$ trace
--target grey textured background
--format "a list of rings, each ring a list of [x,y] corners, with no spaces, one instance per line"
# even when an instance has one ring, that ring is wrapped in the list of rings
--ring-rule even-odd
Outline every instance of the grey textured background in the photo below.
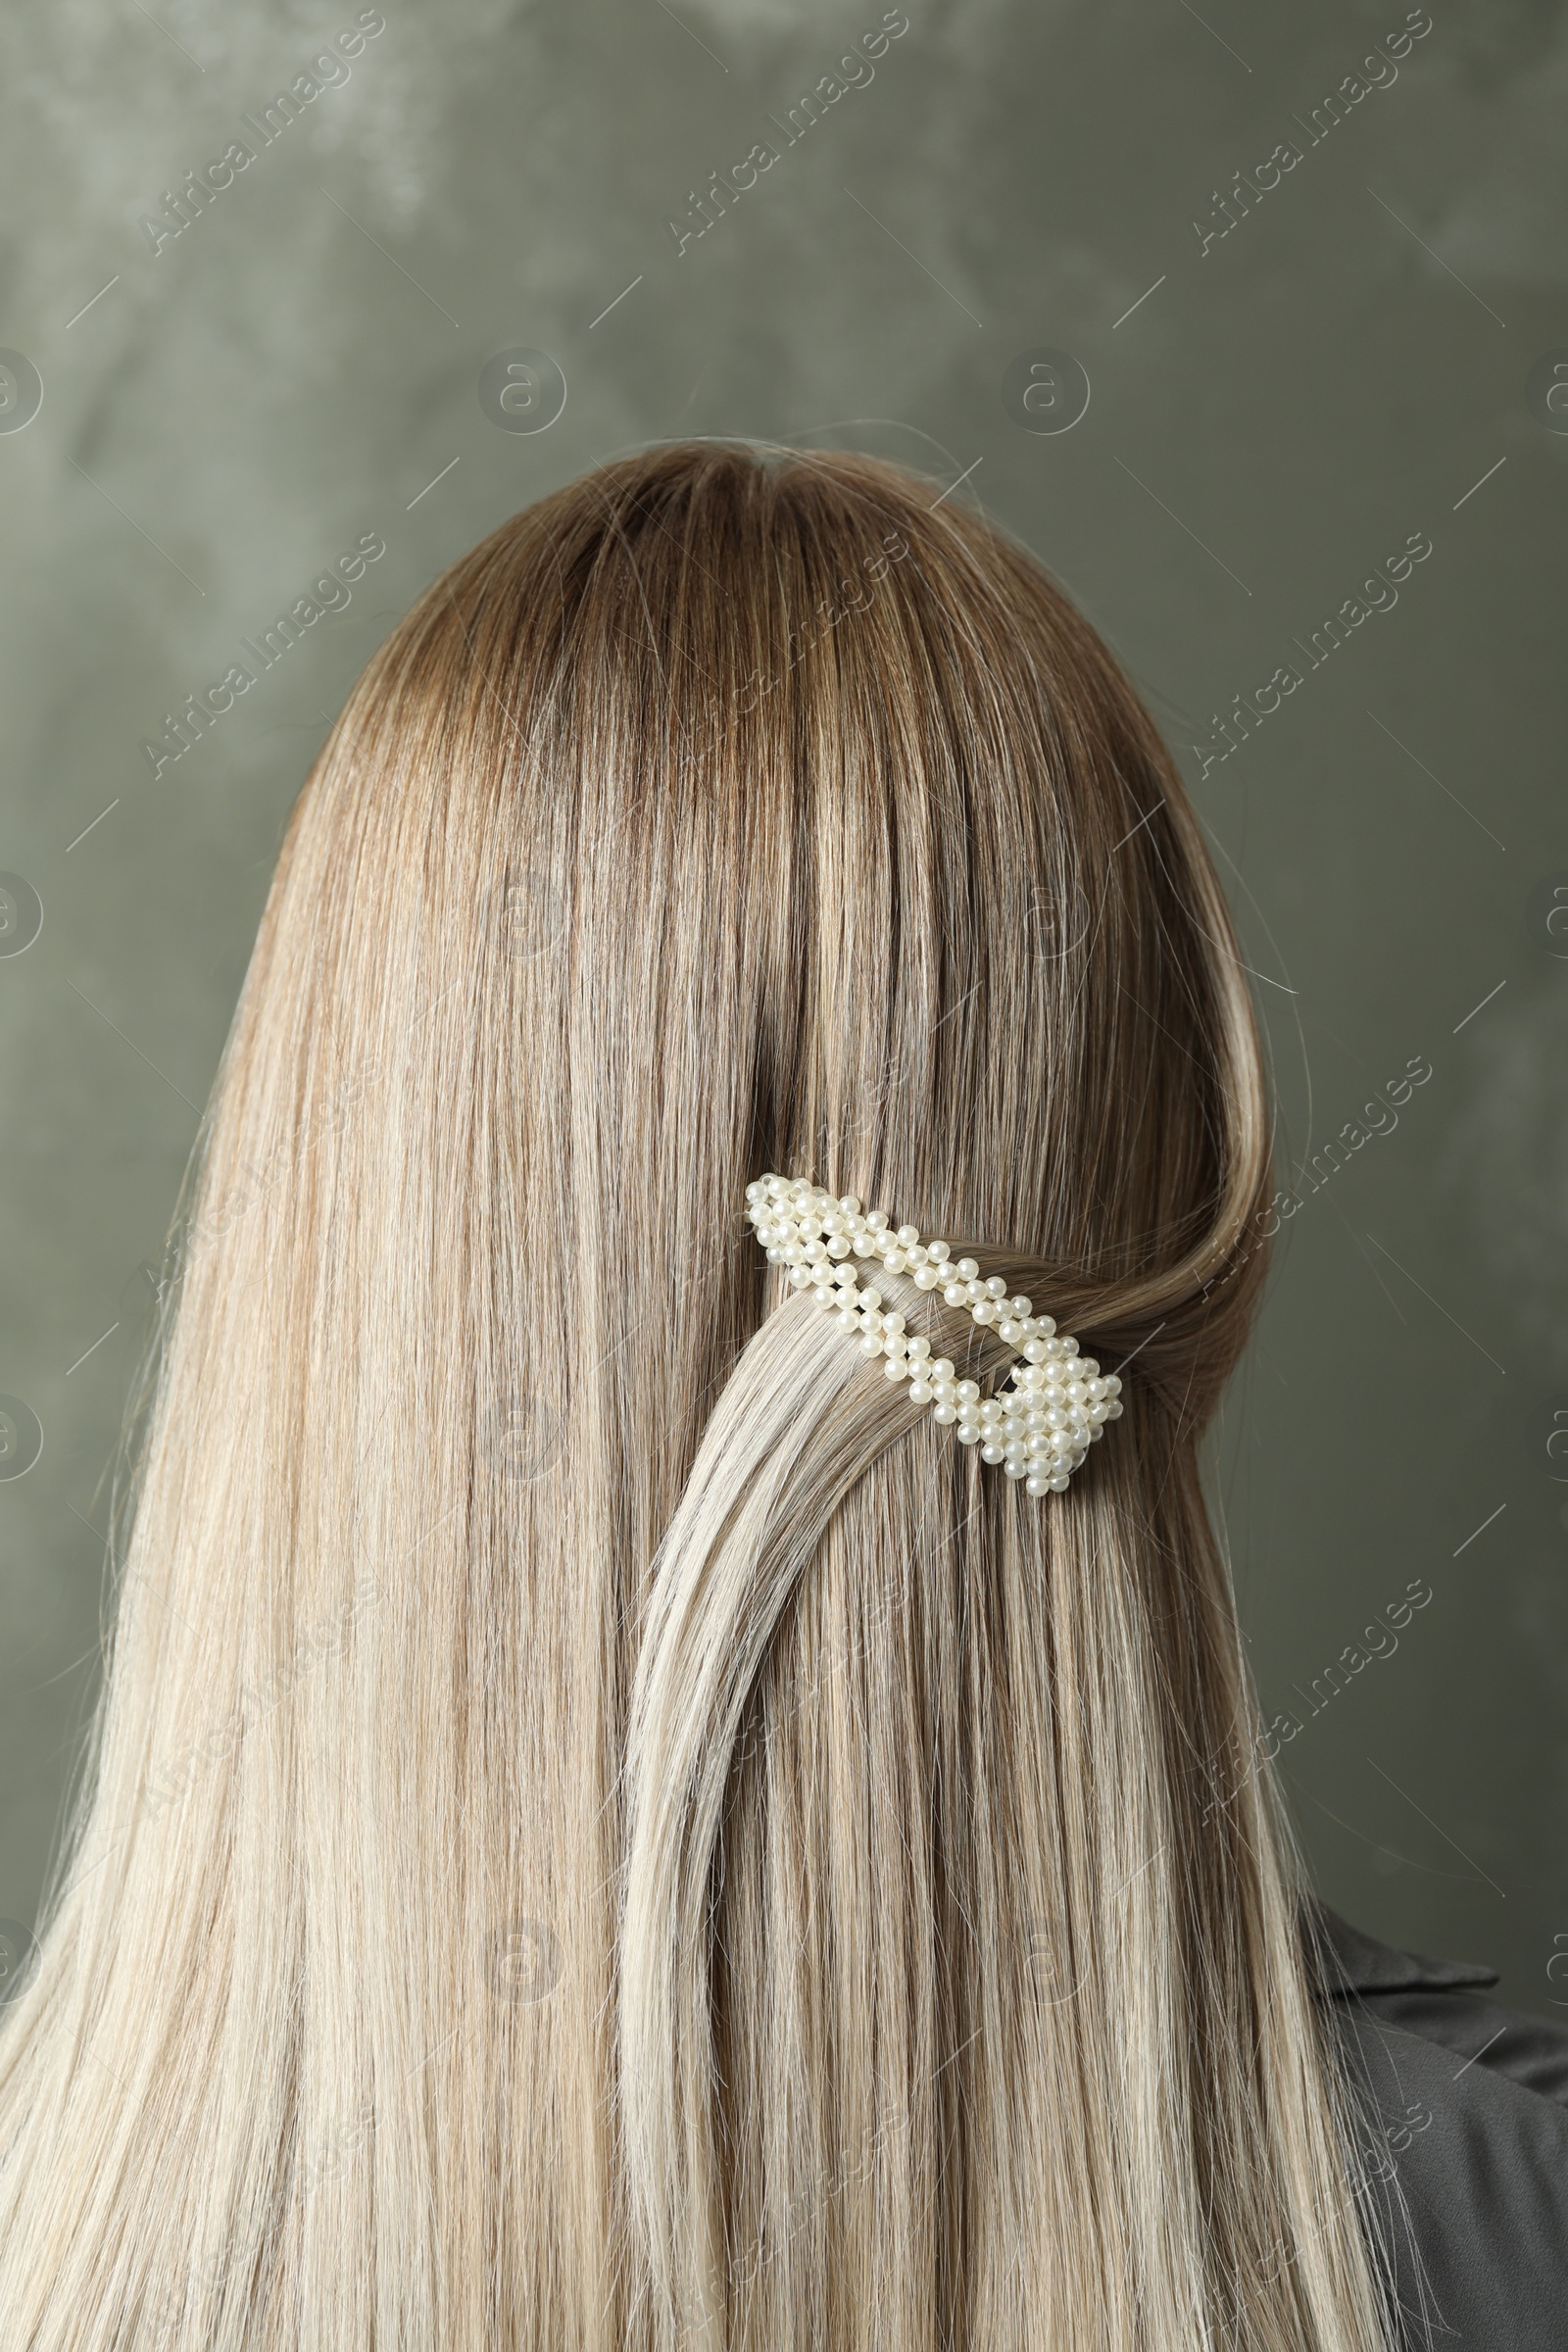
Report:
[[[1528,394],[1532,368],[1568,344],[1564,11],[1525,0],[1433,6],[1430,32],[1315,139],[1312,111],[1405,19],[1401,1],[909,0],[909,29],[793,144],[787,115],[883,12],[761,0],[387,1],[385,28],[190,226],[155,251],[141,221],[359,12],[176,0],[30,0],[4,14],[0,340],[40,371],[42,409],[0,442],[3,867],[40,895],[42,933],[0,966],[0,1386],[40,1417],[42,1457],[0,1489],[0,1916],[30,1920],[97,1658],[105,1466],[150,1304],[147,1281],[237,992],[283,819],[329,718],[369,651],[438,568],[518,507],[612,451],[692,431],[851,444],[924,464],[1025,536],[1114,643],[1171,735],[1233,894],[1273,1041],[1297,1210],[1250,1365],[1229,1398],[1214,1470],[1263,1697],[1299,1723],[1281,1754],[1327,1898],[1375,1934],[1501,1965],[1508,1998],[1568,2005],[1568,967],[1544,912],[1568,860],[1561,763],[1566,437]],[[141,742],[365,533],[387,553],[187,755],[154,780]],[[1433,552],[1223,764],[1202,757],[1234,696],[1256,689],[1412,533]],[[475,390],[486,360],[517,345],[549,352],[569,386],[564,414],[537,435],[498,430]],[[1093,394],[1070,432],[1026,431],[1002,397],[1008,365],[1043,346],[1072,353]],[[668,222],[761,139],[779,161],[683,252]],[[1414,1059],[1432,1075],[1330,1174],[1311,1158]],[[1301,159],[1221,238],[1220,195],[1288,139]],[[1431,1595],[1379,1656],[1351,1647],[1412,1582]]]

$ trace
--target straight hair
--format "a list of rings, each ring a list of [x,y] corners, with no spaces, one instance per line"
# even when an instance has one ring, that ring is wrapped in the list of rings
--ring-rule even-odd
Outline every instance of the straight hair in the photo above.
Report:
[[[1344,2077],[1312,1991],[1301,1869],[1276,1785],[1200,1472],[1199,1442],[1244,1346],[1267,1267],[1271,1103],[1248,978],[1207,849],[1170,756],[1111,653],[1022,545],[917,474],[868,457],[691,441],[606,464],[510,519],[434,583],[368,664],[296,803],[171,1238],[161,1310],[114,1500],[115,1609],[101,1705],[42,1924],[40,1963],[0,2038],[0,2301],[7,2342],[33,2352],[1383,2352],[1391,2326]],[[756,1245],[744,1189],[766,1169],[801,1176],[951,1240],[1122,1375],[1124,1411],[1062,1492],[1033,1497],[937,1426]],[[940,1297],[890,1273],[882,1294],[979,1379],[1009,1352]]]

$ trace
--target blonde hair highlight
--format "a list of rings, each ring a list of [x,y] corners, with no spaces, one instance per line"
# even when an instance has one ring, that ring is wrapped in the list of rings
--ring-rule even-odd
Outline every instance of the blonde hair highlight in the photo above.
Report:
[[[1197,1452],[1259,1298],[1270,1177],[1269,1095],[1248,981],[1208,853],[1168,753],[1106,648],[1021,546],[915,474],[872,459],[689,442],[611,463],[510,520],[434,584],[368,665],[294,809],[198,1148],[116,1538],[123,1552],[104,1703],[31,1983],[0,2039],[0,2311],[28,2352],[392,2352],[392,2347],[882,2352],[1382,2352],[1391,2321],[1357,2185],[1352,2118],[1301,1944],[1302,1880],[1265,1752]],[[1064,1493],[1036,1499],[973,1460],[766,1263],[741,1214],[746,1181],[771,1166],[887,1205],[1008,1278],[1123,1378],[1125,1408]],[[1007,1360],[996,1338],[896,1276],[878,1285],[971,1370]]]

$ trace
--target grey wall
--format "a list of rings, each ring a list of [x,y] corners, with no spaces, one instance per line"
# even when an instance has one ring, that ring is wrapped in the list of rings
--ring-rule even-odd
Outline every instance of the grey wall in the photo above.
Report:
[[[1559,6],[1439,1],[1401,61],[1361,67],[1406,11],[1347,0],[909,0],[909,27],[792,142],[787,118],[882,10],[718,0],[386,1],[384,29],[267,145],[241,123],[357,17],[356,6],[31,4],[5,12],[1,344],[33,367],[0,379],[2,788],[0,956],[0,1386],[42,1424],[42,1455],[0,1487],[0,1916],[31,1920],[73,1746],[95,1684],[106,1465],[150,1302],[147,1280],[239,985],[283,818],[330,717],[370,649],[435,571],[508,514],[611,452],[689,430],[853,444],[927,465],[1025,536],[1113,641],[1171,735],[1233,894],[1274,1046],[1292,1215],[1256,1348],[1228,1404],[1214,1473],[1258,1674],[1307,1843],[1330,1900],[1376,1934],[1495,1963],[1521,2004],[1568,2003],[1568,912],[1547,924],[1553,880],[1567,887],[1561,628],[1568,421],[1547,389],[1568,338],[1563,287],[1568,28]],[[386,553],[183,757],[155,774],[142,743],[364,534]],[[546,430],[507,430],[477,393],[487,362],[521,346],[550,355],[568,396]],[[257,155],[178,236],[141,224],[238,135]],[[692,196],[762,140],[778,159],[701,237]],[[1313,633],[1412,539],[1431,550],[1386,587],[1314,665]],[[1289,663],[1298,682],[1228,753],[1219,721]],[[1017,389],[1042,348],[1069,355],[1024,408]]]

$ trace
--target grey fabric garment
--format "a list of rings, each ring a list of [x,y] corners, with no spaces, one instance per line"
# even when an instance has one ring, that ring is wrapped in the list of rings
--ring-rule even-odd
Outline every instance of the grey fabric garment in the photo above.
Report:
[[[1307,1914],[1307,1939],[1320,1998],[1334,2024],[1362,2111],[1363,2214],[1397,2300],[1404,2352],[1568,2352],[1568,2030],[1489,1998],[1499,1972],[1483,1964],[1426,1958],[1380,1942],[1314,1901]]]

